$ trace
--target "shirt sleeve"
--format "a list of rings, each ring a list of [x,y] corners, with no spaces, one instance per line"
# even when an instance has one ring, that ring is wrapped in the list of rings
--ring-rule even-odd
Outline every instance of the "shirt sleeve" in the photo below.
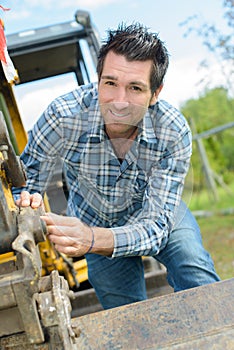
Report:
[[[190,129],[186,123],[173,142],[168,142],[167,147],[159,162],[152,167],[147,187],[145,193],[142,208],[135,212],[127,224],[121,227],[112,228],[114,239],[114,249],[112,257],[129,256],[150,256],[157,255],[165,246],[167,242],[175,220],[175,212],[181,200],[185,178],[189,168],[192,149],[192,141]]]

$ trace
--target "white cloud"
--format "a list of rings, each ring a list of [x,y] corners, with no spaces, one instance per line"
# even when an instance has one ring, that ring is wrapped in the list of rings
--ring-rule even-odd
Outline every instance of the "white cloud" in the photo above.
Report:
[[[23,19],[27,19],[31,14],[30,10],[24,9],[20,10],[16,10],[14,9],[9,12],[8,12],[7,16],[7,20],[9,17],[9,19],[14,20],[18,20],[19,18]]]
[[[177,61],[172,62],[167,73],[164,87],[161,94],[161,98],[165,99],[176,107],[178,108],[180,105],[182,103],[188,99],[193,97],[197,97],[198,93],[198,88],[197,84],[199,79],[197,68],[196,61],[190,58],[185,58]]]
[[[164,87],[161,93],[161,97],[178,108],[183,103],[187,100],[193,98],[198,98],[205,88],[213,88],[219,86],[227,86],[227,82],[228,70],[231,67],[226,66],[226,70],[225,75],[220,66],[217,62],[211,61],[209,66],[207,69],[203,69],[199,68],[199,64],[201,60],[200,56],[186,57],[182,59],[171,62],[169,69],[166,76],[165,83]],[[234,93],[231,90],[230,93]]]
[[[76,87],[77,83],[75,79],[72,75],[68,75],[70,76],[55,77],[45,81],[38,81],[28,84],[16,86],[14,88],[17,101],[25,129],[27,130],[31,129],[34,124],[39,117],[46,108],[52,101],[52,100],[65,93],[70,91]]]

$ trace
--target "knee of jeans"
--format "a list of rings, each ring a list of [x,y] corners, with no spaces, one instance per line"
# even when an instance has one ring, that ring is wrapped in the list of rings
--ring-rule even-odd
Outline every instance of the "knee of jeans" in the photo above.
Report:
[[[199,239],[194,239],[195,235],[195,233],[193,229],[190,235],[187,229],[183,237],[176,241],[175,248],[179,250],[178,251],[181,259],[182,260],[186,259],[188,262],[191,258],[193,261],[196,257],[200,257],[205,255],[207,258],[207,253],[205,250],[199,236]]]
[[[199,233],[193,228],[184,228],[182,231],[181,229],[177,230],[177,229],[171,232],[169,240],[168,245],[164,251],[159,255],[163,263],[164,263],[168,266],[176,264],[177,268],[192,265],[198,265],[202,264],[209,265],[213,263],[211,258],[209,254],[203,246],[201,237]]]
[[[184,232],[188,231],[192,237],[200,241],[201,243],[201,237],[200,228],[195,218],[191,212],[183,202],[182,202],[177,210],[175,218],[176,218],[173,230],[174,231],[171,232],[176,231],[178,236],[180,233],[183,237],[184,233]]]

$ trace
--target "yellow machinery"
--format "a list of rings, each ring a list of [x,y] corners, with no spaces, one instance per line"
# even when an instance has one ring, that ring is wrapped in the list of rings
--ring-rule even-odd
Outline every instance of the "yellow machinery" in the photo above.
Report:
[[[14,147],[14,151],[20,153],[26,145],[27,140],[27,136],[22,123],[13,90],[12,85],[6,81],[1,66],[0,68],[1,81],[0,90],[0,109],[2,112],[2,117],[7,126],[9,134],[9,139]],[[64,256],[60,255],[54,248],[48,240],[40,244],[40,249],[42,264],[42,275],[50,274],[50,272],[56,269],[61,274],[65,276],[71,288],[78,287],[80,283],[87,280],[87,268],[86,261],[83,259],[74,263]],[[13,172],[12,178],[16,179],[20,176],[15,166]],[[0,255],[0,263],[8,257]],[[7,202],[8,208],[12,207],[11,199]],[[48,210],[49,208],[49,204],[47,200],[44,201]],[[2,134],[0,142],[3,142],[3,136]]]
[[[15,85],[22,85],[26,83],[67,74],[73,74],[76,78],[77,84],[81,84],[86,83],[92,80],[91,65],[95,66],[99,47],[99,43],[97,35],[93,27],[88,13],[84,11],[77,11],[75,15],[75,21],[72,21],[44,28],[35,29],[32,36],[20,35],[20,33],[12,34],[7,37],[8,49],[10,55],[19,74],[19,78]],[[27,141],[27,134],[23,124],[14,90],[15,84],[7,82],[2,67],[0,67],[0,108],[7,126],[10,141],[14,149],[15,153],[19,155],[23,150]],[[45,241],[39,244],[40,253],[42,262],[42,276],[49,275],[53,270],[57,270],[68,281],[69,287],[76,290],[82,282],[88,281],[86,259],[80,259],[74,261],[57,252],[48,240]],[[65,211],[65,207],[66,203],[63,199],[65,195],[61,195],[61,188],[57,188],[57,180],[55,174],[55,179],[48,190],[49,196],[45,196],[45,209],[60,213],[61,210]],[[0,263],[4,261],[8,255],[0,255]],[[59,203],[64,203],[62,208],[55,207]],[[13,176],[18,176],[17,171]],[[59,56],[59,60],[55,58]]]

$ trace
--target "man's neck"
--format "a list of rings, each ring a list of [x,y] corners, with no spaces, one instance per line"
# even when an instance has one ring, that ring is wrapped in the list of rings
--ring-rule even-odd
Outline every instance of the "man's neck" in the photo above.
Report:
[[[131,130],[131,134],[130,132],[127,138],[126,136],[124,137],[122,136],[110,138],[110,135],[108,135],[116,155],[119,159],[124,159],[126,154],[127,154],[130,149],[132,145],[132,144],[137,136],[138,132],[138,128],[137,127],[133,129],[135,130]]]

